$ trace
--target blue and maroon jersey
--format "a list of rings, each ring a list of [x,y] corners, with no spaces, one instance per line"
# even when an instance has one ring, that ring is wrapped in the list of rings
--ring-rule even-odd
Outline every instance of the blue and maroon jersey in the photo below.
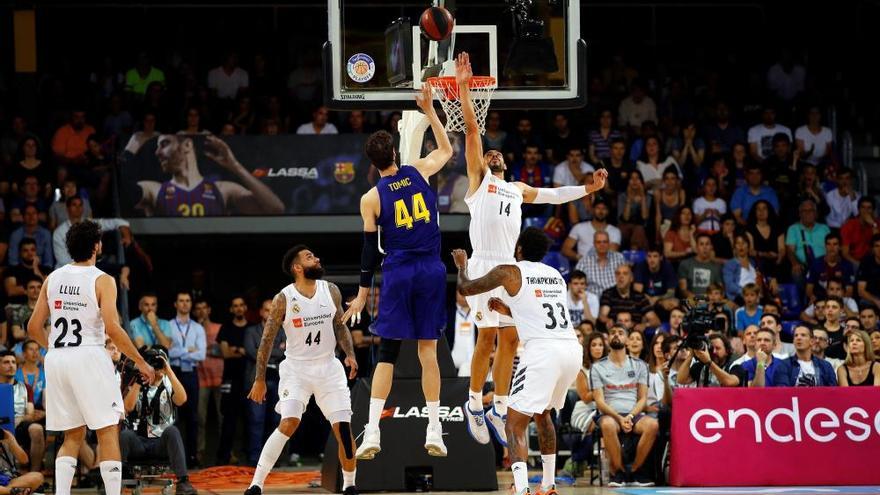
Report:
[[[169,181],[162,183],[157,194],[156,203],[156,216],[177,217],[190,217],[221,216],[225,214],[223,198],[215,182],[208,180],[203,180],[191,190],[183,189]]]
[[[403,165],[395,175],[381,178],[376,186],[379,194],[381,209],[377,224],[381,230],[382,247],[389,258],[397,254],[433,255],[440,256],[440,240],[439,219],[436,193],[415,167]]]

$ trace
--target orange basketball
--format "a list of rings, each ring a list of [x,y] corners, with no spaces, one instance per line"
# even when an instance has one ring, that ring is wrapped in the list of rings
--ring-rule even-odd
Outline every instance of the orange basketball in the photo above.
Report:
[[[441,41],[446,39],[451,35],[454,25],[454,19],[451,13],[447,9],[440,7],[430,7],[423,12],[419,21],[422,34],[432,41]]]

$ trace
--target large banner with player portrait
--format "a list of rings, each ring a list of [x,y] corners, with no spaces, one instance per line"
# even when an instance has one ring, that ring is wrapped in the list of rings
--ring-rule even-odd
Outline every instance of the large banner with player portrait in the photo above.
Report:
[[[365,135],[303,136],[234,136],[221,138],[208,135],[162,135],[148,140],[139,146],[130,144],[120,162],[120,206],[124,217],[200,217],[234,215],[314,215],[318,214],[355,215],[359,213],[359,198],[369,187],[368,177],[370,165],[364,154]]]
[[[670,483],[679,486],[801,486],[844,485],[880,485],[880,394],[875,387],[811,387],[781,388],[722,388],[676,389],[673,401]]]

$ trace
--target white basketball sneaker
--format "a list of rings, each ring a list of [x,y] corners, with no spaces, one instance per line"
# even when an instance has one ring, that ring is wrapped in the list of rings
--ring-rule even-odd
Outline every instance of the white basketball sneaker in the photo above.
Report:
[[[439,457],[447,457],[447,450],[442,437],[443,434],[442,427],[439,423],[435,426],[429,424],[426,431],[426,435],[425,448],[429,455]]]
[[[480,444],[488,444],[490,440],[490,434],[486,424],[486,417],[483,410],[475,411],[471,411],[469,407],[469,402],[465,402],[463,407],[467,421],[468,433]]]
[[[492,432],[500,444],[505,447],[508,447],[505,428],[506,420],[506,416],[500,416],[494,407],[485,415],[486,422],[490,431]]]
[[[367,424],[365,428],[362,442],[356,452],[356,458],[359,460],[371,460],[381,451],[380,442],[380,429]]]

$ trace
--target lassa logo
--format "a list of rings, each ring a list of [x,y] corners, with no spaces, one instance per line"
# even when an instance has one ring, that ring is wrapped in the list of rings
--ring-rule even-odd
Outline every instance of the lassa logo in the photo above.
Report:
[[[408,408],[394,407],[384,409],[381,415],[381,419],[403,419],[412,418],[427,419],[429,418],[427,405],[421,408],[413,406]],[[438,411],[440,421],[453,422],[464,422],[464,414],[461,406],[452,407],[444,406],[440,406]]]

